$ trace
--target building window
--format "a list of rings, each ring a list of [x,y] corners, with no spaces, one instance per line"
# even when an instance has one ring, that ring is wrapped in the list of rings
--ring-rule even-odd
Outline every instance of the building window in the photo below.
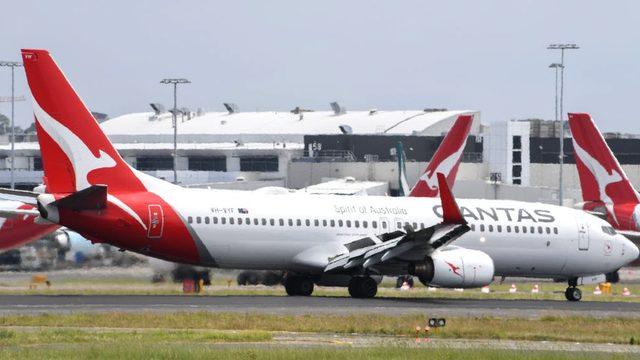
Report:
[[[225,172],[227,171],[226,164],[226,157],[206,157],[188,157],[188,170],[197,171],[216,171]]]
[[[517,178],[519,179],[513,179],[512,183],[515,185],[520,185],[521,183],[521,179]]]
[[[512,163],[516,164],[520,164],[522,162],[521,159],[521,155],[522,155],[521,151],[513,151],[512,154]]]
[[[173,157],[138,157],[136,160],[137,166],[135,167],[139,170],[144,171],[167,170],[173,170]]]
[[[279,168],[278,165],[278,156],[262,156],[258,157],[254,156],[255,157],[240,157],[240,171],[244,171],[267,172],[277,172]]]
[[[513,150],[522,149],[521,140],[521,136],[513,136]]]
[[[512,168],[512,177],[516,178],[520,178],[521,177],[522,167],[521,165],[513,165]]]
[[[42,161],[41,157],[34,157],[33,160],[33,170],[36,171],[42,171],[43,169]]]

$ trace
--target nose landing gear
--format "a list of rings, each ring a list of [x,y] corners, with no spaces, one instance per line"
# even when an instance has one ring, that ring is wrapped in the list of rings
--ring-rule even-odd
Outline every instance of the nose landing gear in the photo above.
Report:
[[[576,302],[581,300],[582,296],[582,294],[581,290],[577,287],[578,279],[576,278],[570,278],[568,282],[568,286],[569,285],[565,291],[565,296],[568,301],[572,301]]]

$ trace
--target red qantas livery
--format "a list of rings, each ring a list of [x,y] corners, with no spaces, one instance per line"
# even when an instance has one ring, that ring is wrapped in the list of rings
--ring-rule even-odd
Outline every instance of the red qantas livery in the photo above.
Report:
[[[32,213],[37,213],[35,206],[18,201],[8,200],[0,200],[0,252],[11,250],[41,238],[59,228],[58,224],[41,224],[35,223],[36,216]]]
[[[584,209],[590,211],[604,210],[608,220],[616,230],[637,237],[640,226],[640,196],[634,188],[590,116],[584,113],[569,113],[569,123],[573,137],[574,154],[582,191]]]
[[[423,173],[411,191],[409,196],[414,197],[438,197],[438,182],[436,177],[436,173],[443,173],[446,177],[449,184],[454,183],[470,129],[473,122],[473,115],[460,115],[451,129],[447,134],[440,145]]]

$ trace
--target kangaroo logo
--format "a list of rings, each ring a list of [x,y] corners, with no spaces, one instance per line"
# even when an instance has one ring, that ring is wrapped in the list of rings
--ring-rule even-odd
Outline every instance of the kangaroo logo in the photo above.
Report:
[[[97,169],[114,167],[117,163],[114,159],[102,150],[98,151],[100,156],[96,157],[82,140],[74,133],[55,119],[42,109],[36,101],[34,101],[34,112],[38,122],[47,133],[60,147],[69,159],[73,167],[75,178],[75,182],[76,192],[91,186],[88,180],[89,173]]]
[[[445,174],[448,176],[457,163],[461,156],[464,150],[466,143],[466,137],[465,139],[457,150],[442,161],[437,165],[435,169],[428,169],[421,175],[420,180],[424,181],[431,190],[438,190],[438,184],[437,177],[433,176],[439,172]]]
[[[463,274],[459,273],[460,267],[456,266],[456,265],[446,261],[445,262],[450,268],[453,273],[461,277],[463,276],[461,275]]]

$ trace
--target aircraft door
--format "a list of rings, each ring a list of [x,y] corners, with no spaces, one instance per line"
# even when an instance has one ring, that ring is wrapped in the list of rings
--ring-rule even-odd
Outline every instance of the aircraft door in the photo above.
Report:
[[[149,215],[148,220],[148,232],[147,237],[151,239],[161,238],[163,232],[164,218],[162,206],[157,204],[148,204],[148,211]]]
[[[589,249],[589,231],[588,226],[589,225],[584,222],[578,222],[578,249],[581,250],[585,251]]]

